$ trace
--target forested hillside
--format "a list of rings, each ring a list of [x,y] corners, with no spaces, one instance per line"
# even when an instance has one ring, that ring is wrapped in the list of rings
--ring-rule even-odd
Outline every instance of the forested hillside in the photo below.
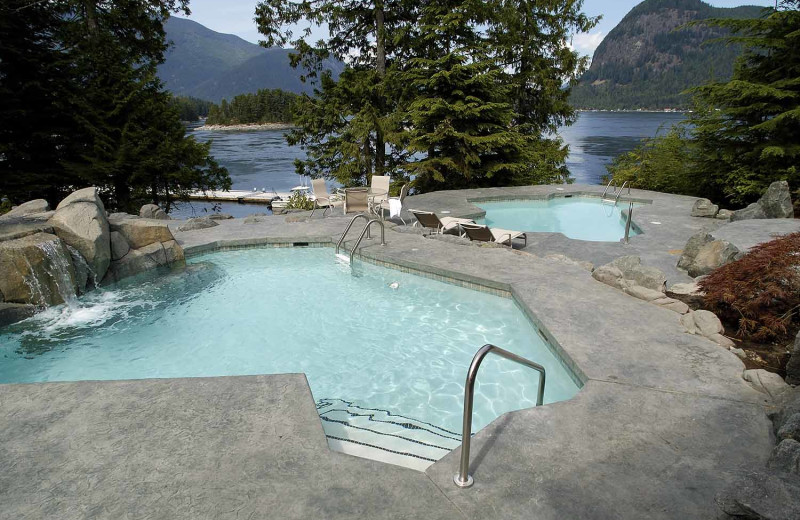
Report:
[[[230,103],[224,100],[219,105],[211,105],[206,122],[209,125],[248,124],[265,123],[290,123],[292,119],[292,106],[298,96],[293,93],[275,89],[269,90],[263,89],[254,94],[243,94],[234,97]]]
[[[732,76],[734,60],[741,52],[741,47],[712,41],[729,33],[725,28],[703,26],[681,27],[690,22],[711,18],[753,18],[762,15],[762,7],[744,6],[733,8],[717,8],[698,0],[646,0],[633,8],[606,37],[595,52],[589,69],[572,92],[571,103],[578,108],[595,109],[637,109],[688,108],[689,96],[681,93],[687,89],[714,80],[727,80]]]

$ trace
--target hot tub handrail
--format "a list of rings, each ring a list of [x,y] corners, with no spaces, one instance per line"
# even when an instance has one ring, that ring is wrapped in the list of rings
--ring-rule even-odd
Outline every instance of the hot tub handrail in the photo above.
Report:
[[[359,218],[363,218],[369,222],[369,217],[365,213],[361,213],[354,216],[349,223],[346,228],[341,237],[337,243],[335,250],[335,254],[339,255],[340,248],[347,234],[356,220]],[[367,225],[367,230],[369,227]]]
[[[477,351],[468,369],[465,386],[463,425],[461,455],[459,473],[454,476],[453,480],[456,485],[463,488],[469,487],[475,482],[469,474],[469,463],[474,387],[479,367],[486,356],[492,352],[504,358],[538,371],[540,375],[537,397],[537,407],[543,404],[546,376],[545,367],[494,345],[486,344]]]
[[[604,199],[609,189],[614,181],[613,176],[609,181],[607,185],[604,190],[603,194],[601,196],[601,200]],[[616,188],[615,186],[615,190],[616,192]]]
[[[369,231],[371,224],[376,223],[380,224],[381,232],[381,241],[380,245],[385,246],[385,228],[384,224],[381,220],[377,219],[373,219],[368,221],[368,222],[362,231],[358,239],[351,250],[350,255],[350,264],[352,265],[355,253],[357,248],[361,242],[364,237]]]
[[[630,189],[629,182],[627,179],[620,188],[620,189],[615,199],[615,207],[622,193],[626,186],[628,187],[628,195],[630,195]]]

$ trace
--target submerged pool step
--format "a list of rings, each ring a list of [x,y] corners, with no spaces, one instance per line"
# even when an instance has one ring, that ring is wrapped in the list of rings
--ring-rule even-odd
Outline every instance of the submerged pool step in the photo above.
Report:
[[[363,407],[342,399],[323,399],[317,402],[317,407],[330,447],[336,451],[420,470],[424,469],[461,444],[460,434],[417,419],[391,413],[387,410]]]

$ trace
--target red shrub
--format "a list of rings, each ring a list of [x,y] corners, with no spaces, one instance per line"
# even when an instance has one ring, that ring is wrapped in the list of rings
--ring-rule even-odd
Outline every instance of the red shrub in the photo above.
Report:
[[[738,335],[743,338],[759,341],[784,340],[796,332],[800,307],[800,233],[794,233],[757,246],[740,259],[717,269],[699,283],[705,293],[704,306],[715,313],[725,322],[738,324]]]

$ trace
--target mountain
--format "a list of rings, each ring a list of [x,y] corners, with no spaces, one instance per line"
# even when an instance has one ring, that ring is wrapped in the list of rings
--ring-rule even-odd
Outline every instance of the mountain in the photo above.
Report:
[[[158,74],[168,90],[178,95],[190,96],[219,103],[223,98],[230,100],[237,94],[253,93],[260,89],[277,88],[297,93],[312,91],[312,85],[300,81],[301,70],[292,68],[288,59],[289,50],[275,47],[267,49],[232,35],[215,32],[194,21],[172,17],[165,24],[167,39],[172,44],[165,54],[165,62],[158,67]],[[337,75],[343,68],[340,62],[331,61],[326,64]]]
[[[763,8],[758,6],[743,6],[732,8],[717,8],[698,0],[645,0],[632,9],[604,39],[595,51],[591,65],[571,94],[571,103],[578,108],[595,109],[638,109],[687,108],[691,97],[680,92],[712,80],[726,80],[731,77],[735,60],[742,51],[739,46],[709,41],[729,34],[723,29],[700,26],[677,29],[688,22],[712,18],[753,18],[761,15]]]

